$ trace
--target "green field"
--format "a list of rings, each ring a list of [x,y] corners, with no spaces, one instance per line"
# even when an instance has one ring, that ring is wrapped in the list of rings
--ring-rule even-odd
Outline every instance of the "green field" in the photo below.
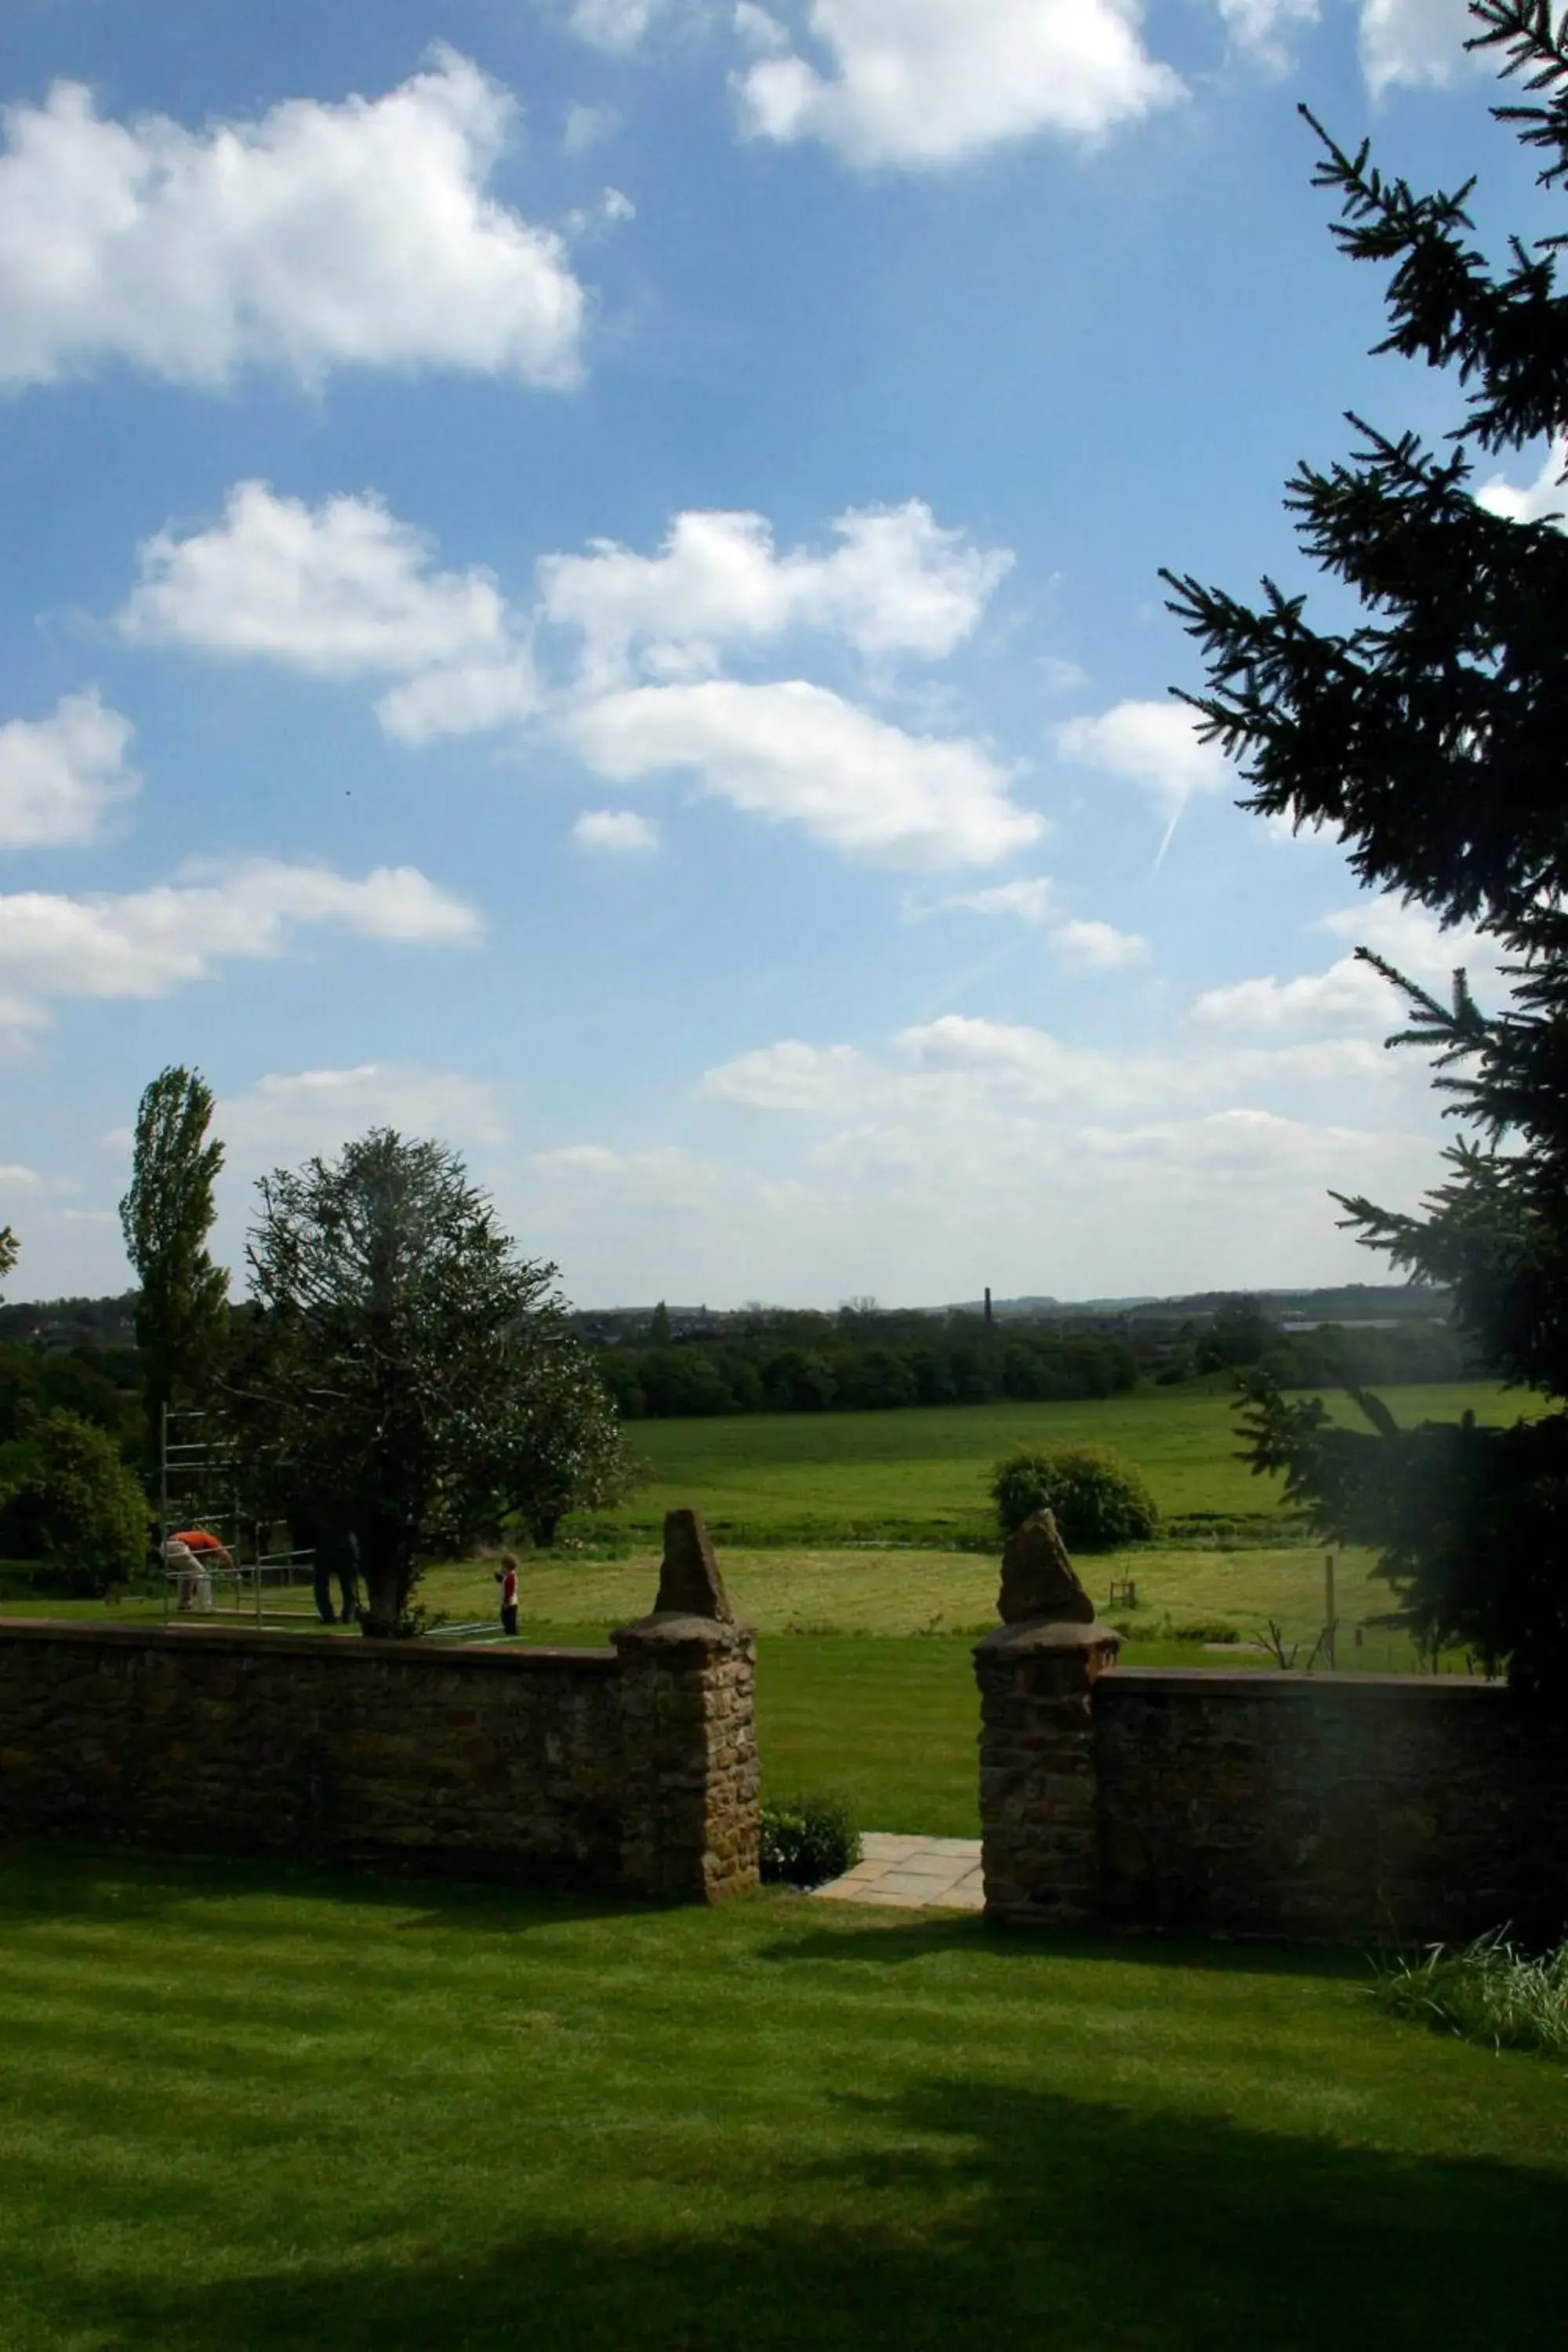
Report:
[[[1033,2345],[1087,2352],[1310,2352],[1349,2342],[1389,2352],[1556,2352],[1568,2239],[1568,2116],[1560,2069],[1479,2049],[1381,2016],[1360,1961],[1000,1936],[975,1918],[831,1911],[786,1895],[670,1913],[371,1879],[336,1882],[254,1866],[0,1853],[0,2343],[13,2352],[936,2352]]]
[[[993,1524],[986,1489],[992,1465],[1009,1451],[1045,1444],[1100,1444],[1116,1449],[1142,1469],[1163,1514],[1176,1520],[1195,1514],[1252,1522],[1279,1509],[1274,1482],[1256,1479],[1237,1459],[1232,1391],[1147,1388],[1129,1396],[1081,1402],[632,1423],[628,1441],[649,1465],[650,1480],[620,1511],[596,1516],[583,1530],[633,1538],[656,1530],[664,1510],[684,1503],[702,1508],[717,1534],[731,1542],[835,1545],[860,1539],[932,1545],[984,1538]],[[1453,1417],[1471,1408],[1482,1421],[1509,1422],[1524,1402],[1491,1382],[1387,1391],[1386,1401],[1401,1422]],[[1330,1402],[1351,1419],[1354,1410],[1342,1397]]]

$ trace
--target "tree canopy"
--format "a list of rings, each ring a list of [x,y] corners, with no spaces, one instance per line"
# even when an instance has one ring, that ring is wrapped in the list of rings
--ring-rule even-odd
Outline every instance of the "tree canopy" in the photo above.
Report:
[[[1468,203],[1476,184],[1423,195],[1373,164],[1369,143],[1347,152],[1308,115],[1324,150],[1315,180],[1340,200],[1339,245],[1351,258],[1390,266],[1387,336],[1375,347],[1455,374],[1464,410],[1444,449],[1352,415],[1357,443],[1348,461],[1298,469],[1286,496],[1306,553],[1356,593],[1363,618],[1348,631],[1314,628],[1306,599],[1265,582],[1258,605],[1173,573],[1175,610],[1205,650],[1209,687],[1194,701],[1206,735],[1240,761],[1256,812],[1338,834],[1362,882],[1427,906],[1446,923],[1477,922],[1500,950],[1510,994],[1497,1011],[1484,1011],[1462,971],[1445,1003],[1362,949],[1406,1001],[1409,1024],[1391,1043],[1425,1048],[1461,1128],[1441,1177],[1415,1215],[1340,1194],[1345,1223],[1413,1277],[1452,1287],[1456,1319],[1481,1362],[1556,1401],[1568,1396],[1568,540],[1562,517],[1516,520],[1490,511],[1472,494],[1476,454],[1521,450],[1545,436],[1568,464],[1568,299],[1558,289],[1557,237],[1512,241],[1500,268],[1478,248]],[[1279,1470],[1327,1534],[1376,1543],[1410,1625],[1430,1643],[1465,1640],[1526,1685],[1568,1691],[1568,1414],[1551,1411],[1500,1432],[1463,1425],[1400,1432],[1377,1400],[1356,1389],[1370,1431],[1334,1430],[1315,1401],[1287,1404],[1266,1378],[1251,1377],[1248,1426],[1256,1467]],[[1496,50],[1518,96],[1494,111],[1542,156],[1541,185],[1568,184],[1568,10],[1554,26],[1549,0],[1474,0],[1475,48]]]
[[[348,1145],[335,1161],[315,1157],[298,1171],[278,1171],[259,1183],[259,1212],[247,1245],[253,1307],[251,1328],[229,1387],[238,1455],[286,1510],[353,1535],[369,1598],[363,1630],[383,1636],[413,1629],[409,1603],[424,1557],[466,1548],[515,1511],[543,1534],[574,1505],[615,1500],[627,1469],[613,1407],[566,1324],[553,1265],[525,1259],[448,1149],[380,1129]]]

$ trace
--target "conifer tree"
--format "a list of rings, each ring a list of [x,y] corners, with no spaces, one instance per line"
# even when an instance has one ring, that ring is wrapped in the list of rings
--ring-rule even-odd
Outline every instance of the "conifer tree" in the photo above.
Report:
[[[1303,464],[1287,491],[1304,550],[1360,599],[1360,622],[1343,632],[1311,625],[1304,595],[1288,596],[1268,580],[1258,606],[1173,573],[1173,608],[1205,651],[1203,733],[1240,761],[1256,812],[1338,835],[1361,881],[1425,905],[1447,924],[1476,922],[1500,950],[1511,992],[1500,1012],[1484,1012],[1460,971],[1445,1003],[1364,949],[1358,952],[1403,994],[1409,1024],[1392,1043],[1426,1050],[1461,1131],[1418,1215],[1339,1194],[1345,1223],[1414,1278],[1447,1286],[1478,1362],[1535,1391],[1551,1409],[1497,1432],[1466,1422],[1401,1432],[1379,1400],[1358,1394],[1370,1430],[1336,1431],[1315,1401],[1290,1403],[1254,1375],[1247,1424],[1255,1467],[1279,1471],[1325,1534],[1376,1545],[1407,1623],[1426,1644],[1465,1642],[1521,1685],[1568,1700],[1568,486],[1555,516],[1515,520],[1488,510],[1472,494],[1476,458],[1548,440],[1568,485],[1568,299],[1558,287],[1558,236],[1511,245],[1498,268],[1477,247],[1468,203],[1476,183],[1426,195],[1376,168],[1367,142],[1350,153],[1307,115],[1324,149],[1315,180],[1340,200],[1336,238],[1349,257],[1390,266],[1387,337],[1375,348],[1452,372],[1464,394],[1464,415],[1444,450],[1352,416],[1353,454],[1325,470]],[[1493,110],[1539,153],[1543,188],[1568,188],[1568,8],[1553,22],[1551,0],[1472,0],[1473,48],[1497,50],[1516,98]]]

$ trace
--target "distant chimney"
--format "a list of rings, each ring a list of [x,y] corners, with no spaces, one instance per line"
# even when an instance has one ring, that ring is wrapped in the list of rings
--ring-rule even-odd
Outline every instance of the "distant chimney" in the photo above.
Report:
[[[984,1290],[984,1321],[987,1328],[992,1328],[994,1320],[991,1287],[987,1286]]]

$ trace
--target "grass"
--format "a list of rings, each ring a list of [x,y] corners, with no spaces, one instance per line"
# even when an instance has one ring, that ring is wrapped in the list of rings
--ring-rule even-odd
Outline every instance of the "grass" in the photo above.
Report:
[[[855,1540],[937,1545],[985,1539],[993,1524],[985,1488],[993,1465],[1008,1452],[1042,1444],[1104,1444],[1126,1455],[1143,1472],[1166,1518],[1197,1514],[1242,1522],[1253,1529],[1279,1513],[1275,1482],[1257,1479],[1237,1459],[1232,1391],[1147,1388],[1125,1397],[1082,1402],[635,1423],[627,1426],[630,1442],[650,1467],[650,1482],[623,1508],[577,1524],[584,1537],[633,1541],[656,1531],[666,1509],[685,1503],[702,1507],[715,1533],[732,1543],[834,1546]],[[1400,1421],[1455,1417],[1469,1407],[1484,1421],[1510,1421],[1526,1402],[1488,1382],[1388,1391],[1387,1401]],[[1333,1409],[1353,1419],[1355,1411],[1341,1397]]]
[[[1424,1958],[1394,1966],[1381,1979],[1381,1996],[1386,2010],[1497,2049],[1531,2051],[1568,2063],[1568,1942],[1542,1957],[1519,1951],[1498,1931],[1455,1950],[1435,1947]]]
[[[1568,2206],[1568,2105],[1550,2069],[1394,2027],[1366,1997],[1363,1969],[1297,1958],[999,1937],[975,1919],[834,1911],[772,1894],[717,1914],[636,1912],[443,1886],[318,1880],[264,1868],[11,1853],[0,1871],[0,2339],[10,2352],[489,2351],[513,2344],[583,2352],[935,2352],[1027,2344],[1087,2352],[1299,2352],[1355,2341],[1390,2352],[1521,2352],[1559,2345]]]

